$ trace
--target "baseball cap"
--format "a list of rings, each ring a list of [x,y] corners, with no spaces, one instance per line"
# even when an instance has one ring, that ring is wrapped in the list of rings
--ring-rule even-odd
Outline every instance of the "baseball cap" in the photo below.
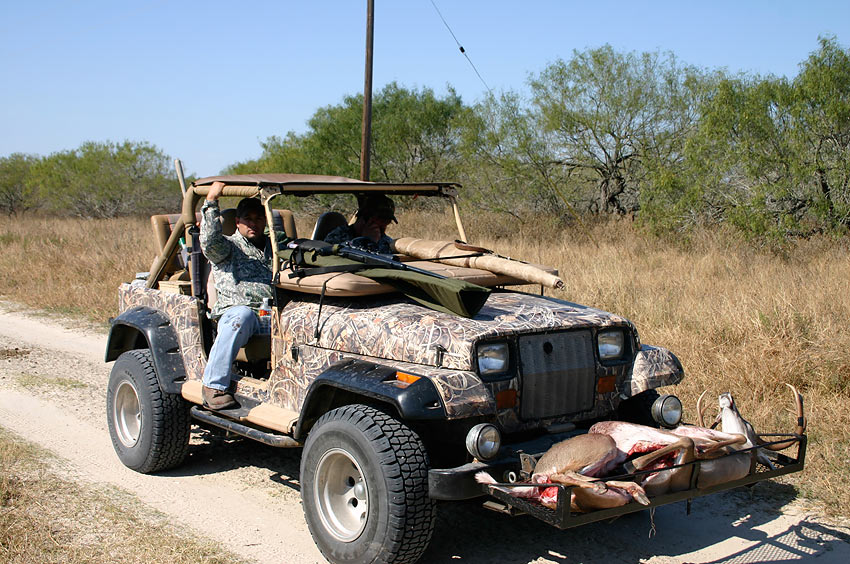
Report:
[[[395,205],[392,199],[382,194],[371,194],[362,199],[356,216],[366,219],[376,217],[398,223],[394,213],[395,209]]]

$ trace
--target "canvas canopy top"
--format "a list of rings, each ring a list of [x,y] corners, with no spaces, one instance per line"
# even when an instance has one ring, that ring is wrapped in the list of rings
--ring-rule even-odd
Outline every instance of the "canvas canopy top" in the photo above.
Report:
[[[208,177],[196,180],[192,183],[193,187],[203,188],[211,186],[215,182],[223,182],[226,187],[252,187],[258,189],[271,189],[282,194],[305,196],[317,194],[348,193],[352,194],[377,192],[389,195],[415,195],[453,197],[457,195],[458,184],[449,182],[409,183],[390,183],[368,182],[337,176],[310,175],[274,173],[268,174],[228,175]]]
[[[148,279],[148,287],[153,287],[162,277],[166,263],[176,251],[180,239],[188,228],[195,223],[197,206],[215,182],[223,182],[225,186],[221,196],[230,197],[260,197],[269,214],[269,201],[279,195],[291,195],[303,197],[318,194],[353,194],[359,197],[368,193],[380,193],[388,195],[431,196],[443,197],[450,201],[461,240],[466,240],[466,234],[461,222],[456,200],[460,184],[451,182],[403,183],[388,183],[368,182],[337,176],[272,173],[266,174],[222,175],[203,178],[194,181],[184,195],[181,216],[172,229],[172,233],[151,268],[151,274]],[[279,261],[274,231],[271,233],[275,255],[274,274],[278,273]],[[187,231],[186,241],[191,240]]]

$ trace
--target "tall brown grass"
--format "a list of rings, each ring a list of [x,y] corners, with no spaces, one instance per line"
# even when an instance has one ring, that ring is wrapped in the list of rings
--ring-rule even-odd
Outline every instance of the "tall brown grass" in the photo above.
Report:
[[[153,234],[148,220],[139,218],[128,219],[88,220],[64,218],[24,216],[4,221],[0,230],[0,293],[9,299],[52,312],[76,315],[105,326],[107,318],[115,315],[117,303],[116,289],[121,282],[132,280],[136,272],[148,271],[154,255]]]
[[[761,250],[719,230],[692,234],[685,240],[663,240],[644,234],[627,222],[611,222],[584,229],[562,226],[556,219],[543,217],[513,218],[465,211],[465,225],[470,242],[525,260],[558,267],[567,288],[548,294],[625,315],[637,325],[643,342],[667,347],[678,355],[686,369],[686,379],[676,389],[694,421],[693,405],[701,391],[733,393],[743,413],[760,432],[791,432],[794,424],[786,381],[796,386],[806,398],[809,442],[807,470],[784,479],[835,514],[850,514],[850,492],[844,486],[850,478],[850,332],[846,328],[850,313],[850,256],[846,239],[816,238],[787,244],[780,252]],[[101,322],[115,313],[115,287],[138,272],[148,270],[153,257],[152,233],[147,218],[94,221],[24,218],[0,226],[0,295],[36,307],[82,315]],[[447,239],[458,238],[450,216],[417,212],[399,213],[400,224],[391,226],[389,235]],[[298,217],[299,234],[309,235],[313,218]]]

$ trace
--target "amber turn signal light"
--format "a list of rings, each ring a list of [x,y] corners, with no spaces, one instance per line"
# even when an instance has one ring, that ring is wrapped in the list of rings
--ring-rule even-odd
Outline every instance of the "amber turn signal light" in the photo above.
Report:
[[[398,371],[395,374],[397,382],[401,382],[410,385],[422,377],[418,376]]]
[[[496,393],[496,405],[497,409],[507,409],[516,407],[517,397],[517,390],[504,390]]]
[[[605,376],[599,378],[597,382],[597,393],[608,393],[616,391],[616,376]]]

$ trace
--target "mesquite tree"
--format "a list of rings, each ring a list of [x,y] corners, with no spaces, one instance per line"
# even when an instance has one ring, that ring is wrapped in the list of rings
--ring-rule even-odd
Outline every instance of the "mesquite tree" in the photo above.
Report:
[[[700,72],[693,68],[680,66],[672,54],[646,53],[619,53],[608,45],[575,53],[569,61],[557,60],[531,80],[533,104],[552,143],[551,152],[568,175],[578,173],[591,174],[596,180],[597,195],[593,211],[622,214],[637,211],[639,186],[647,179],[652,163],[673,164],[681,160],[684,140],[697,122],[696,105],[705,85]]]

